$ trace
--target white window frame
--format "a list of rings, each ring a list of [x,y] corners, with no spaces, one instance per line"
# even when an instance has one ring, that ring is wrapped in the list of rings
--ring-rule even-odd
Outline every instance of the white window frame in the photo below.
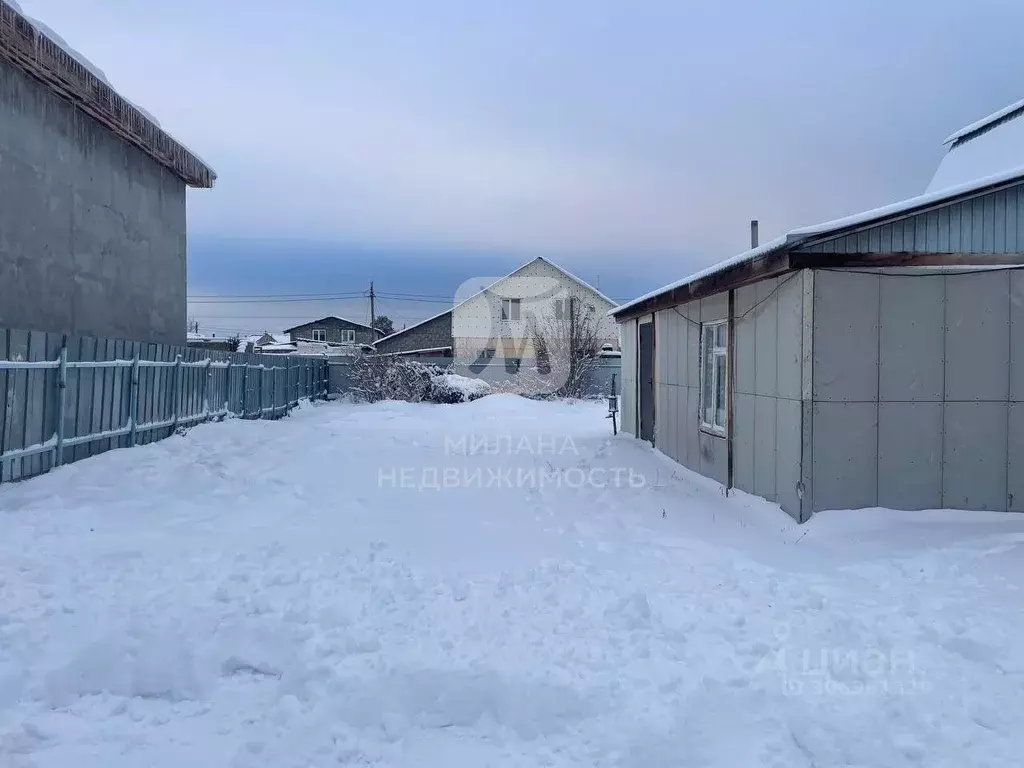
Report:
[[[343,333],[343,338],[346,342],[353,343],[355,342],[355,329],[344,329],[342,333]]]
[[[701,429],[723,437],[727,432],[728,421],[730,416],[729,411],[728,381],[729,373],[728,344],[728,320],[701,323],[700,356],[700,410],[699,417]],[[719,391],[719,369],[717,358],[723,358],[724,364],[721,368],[726,379],[722,394],[725,399],[724,403],[717,403]],[[725,346],[719,346],[713,342],[720,327],[725,328]],[[714,399],[712,403],[712,422],[706,420],[707,409],[706,398],[710,395]],[[705,384],[709,379],[707,367],[710,366],[711,393],[707,393]],[[723,420],[721,424],[717,423],[717,415],[721,409]],[[712,345],[708,347],[707,340],[710,331]]]
[[[311,329],[312,339],[313,342],[327,342],[327,333],[326,329],[320,328]]]
[[[501,320],[507,322],[514,322],[521,320],[521,300],[518,298],[503,298],[501,301]]]

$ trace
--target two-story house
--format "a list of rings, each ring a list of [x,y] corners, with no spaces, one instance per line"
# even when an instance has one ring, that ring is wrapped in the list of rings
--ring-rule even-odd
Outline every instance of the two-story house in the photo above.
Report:
[[[497,280],[465,283],[456,295],[454,307],[382,339],[374,347],[382,353],[446,352],[463,361],[483,358],[530,359],[535,357],[534,340],[536,333],[557,333],[574,320],[592,323],[601,344],[619,348],[617,324],[606,313],[617,305],[614,301],[576,276],[543,257],[538,257]]]

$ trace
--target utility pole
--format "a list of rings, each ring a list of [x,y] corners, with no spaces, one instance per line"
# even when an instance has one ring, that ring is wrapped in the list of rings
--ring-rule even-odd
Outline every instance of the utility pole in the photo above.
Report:
[[[376,314],[375,311],[375,294],[373,281],[371,281],[369,290],[370,308],[370,314],[371,316],[370,323],[371,329],[375,327]]]

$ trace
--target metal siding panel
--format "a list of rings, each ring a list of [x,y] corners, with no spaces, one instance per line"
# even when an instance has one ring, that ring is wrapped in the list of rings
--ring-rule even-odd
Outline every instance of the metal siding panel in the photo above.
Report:
[[[884,401],[937,401],[943,398],[943,323],[944,277],[940,275],[922,276],[913,277],[895,276],[881,278],[881,316],[879,364],[879,398]]]
[[[1006,206],[1005,247],[1007,252],[1014,253],[1020,251],[1019,242],[1017,235],[1018,219],[1017,194],[1019,187],[1015,187],[1005,191],[1004,194]]]
[[[1017,227],[1015,239],[1018,251],[1024,250],[1024,191],[1019,185],[1013,189],[1015,200],[1014,206],[1016,213],[1016,219]]]
[[[993,250],[997,253],[1002,253],[1006,251],[1006,197],[1005,192],[998,192],[990,195],[993,201],[994,215],[994,227]]]
[[[755,445],[754,440],[755,397],[750,394],[736,394],[734,399],[732,416],[734,425],[734,486],[749,493],[755,493],[754,470],[755,465],[754,454]]]
[[[947,402],[945,406],[945,441],[943,459],[943,507],[976,510],[1005,510],[1007,506],[1007,426],[1008,405],[1004,402]]]
[[[763,302],[756,311],[755,344],[755,394],[773,397],[777,395],[777,354],[778,306],[774,296],[768,299],[778,285],[778,279],[774,278],[755,284],[757,301]]]
[[[946,275],[946,362],[945,389],[946,401],[987,401],[1007,399],[1009,375],[1009,274],[1006,270],[971,274]]]
[[[961,225],[961,219],[963,207],[961,202],[948,207],[949,229],[949,252],[963,252],[963,247]]]
[[[814,512],[829,509],[853,509],[877,506],[877,403],[822,402],[813,404],[814,427],[813,446],[813,496]]]
[[[687,385],[694,388],[698,388],[700,379],[700,359],[699,355],[700,339],[700,326],[699,322],[700,312],[700,301],[686,305],[686,312],[691,321],[687,323]]]
[[[785,511],[796,519],[799,519],[801,501],[797,486],[801,481],[801,451],[802,433],[801,402],[797,400],[777,400],[775,468],[776,476],[776,500]]]
[[[878,336],[879,276],[860,273],[819,271],[815,274],[813,374],[814,401],[876,401],[878,392]]]
[[[971,243],[970,252],[975,253],[980,253],[985,252],[984,206],[983,202],[981,198],[976,198],[970,202]]]
[[[867,251],[873,253],[881,252],[881,233],[882,227],[874,227],[867,231],[868,238]]]
[[[937,247],[937,252],[950,253],[950,212],[948,207],[937,210],[938,220]]]
[[[983,248],[985,253],[991,253],[995,251],[995,207],[992,195],[987,195],[981,198],[983,214]]]
[[[770,397],[755,397],[754,402],[754,493],[771,501],[776,499],[776,447],[777,399]]]
[[[869,251],[869,238],[867,230],[856,233],[854,248],[856,253],[865,253]]]
[[[698,412],[699,390],[695,387],[687,387],[686,429],[686,461],[685,466],[701,474],[700,449],[700,433],[698,418]]]
[[[904,221],[893,222],[892,227],[892,252],[897,253],[907,250],[905,239],[905,232],[906,222]]]
[[[728,292],[724,292],[703,298],[699,301],[700,307],[700,323],[719,321],[727,319],[728,315]]]
[[[1024,271],[1010,271],[1010,321],[1009,336],[1010,362],[1009,368],[1010,378],[1010,401],[1024,401]]]
[[[724,438],[711,435],[705,432],[699,432],[699,451],[700,473],[724,485],[727,479],[727,442]]]
[[[926,235],[925,241],[926,245],[926,250],[930,252],[935,252],[938,250],[939,238],[938,234],[939,226],[938,211],[931,211],[924,214]]]
[[[911,217],[909,221],[913,227],[913,251],[918,252],[927,250],[927,230],[925,218],[920,215]]]
[[[754,286],[746,286],[737,290],[736,294],[735,351],[735,393],[753,394],[755,390],[755,366],[756,322],[755,311],[750,311],[756,302]]]
[[[621,430],[635,436],[636,429],[635,422],[635,405],[636,359],[635,352],[636,330],[636,320],[630,320],[620,325],[620,343],[622,351],[621,364],[622,375],[621,390]]]
[[[942,506],[942,402],[884,402],[879,405],[878,448],[878,505],[896,509],[934,509]]]
[[[1008,494],[1007,501],[1009,511],[1018,512],[1024,512],[1024,403],[1010,403],[1008,417],[1008,438],[1007,442],[1008,450],[1007,469],[1008,475],[1007,490]]]
[[[801,368],[802,354],[802,329],[803,295],[801,273],[794,273],[790,278],[784,278],[774,299],[777,309],[777,323],[776,344],[777,358],[776,365],[777,397],[793,399],[800,399],[801,395],[802,372]]]

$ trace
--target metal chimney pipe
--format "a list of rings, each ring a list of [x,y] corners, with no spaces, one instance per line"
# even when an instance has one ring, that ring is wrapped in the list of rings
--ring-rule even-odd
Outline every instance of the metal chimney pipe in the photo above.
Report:
[[[750,221],[750,238],[751,248],[757,248],[759,244],[758,231],[758,220],[755,219]]]

